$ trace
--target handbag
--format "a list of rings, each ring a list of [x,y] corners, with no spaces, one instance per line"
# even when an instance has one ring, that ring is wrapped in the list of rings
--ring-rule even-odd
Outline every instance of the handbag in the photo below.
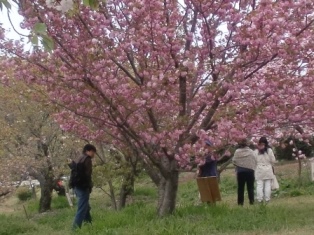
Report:
[[[276,176],[275,174],[271,182],[271,190],[275,190],[279,189],[279,184]]]

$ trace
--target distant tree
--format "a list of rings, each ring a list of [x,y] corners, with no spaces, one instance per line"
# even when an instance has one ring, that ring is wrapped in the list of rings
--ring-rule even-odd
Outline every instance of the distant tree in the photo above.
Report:
[[[113,147],[98,144],[99,148],[98,154],[99,158],[93,172],[94,186],[101,189],[111,198],[112,206],[116,210],[124,208],[126,204],[127,197],[131,195],[134,191],[134,185],[136,177],[142,172],[143,166],[141,159],[136,154],[132,154],[126,151],[124,152]]]
[[[54,108],[46,101],[39,88],[37,90],[27,86],[21,82],[13,82],[4,86],[0,85],[0,122],[2,122],[0,146],[1,146],[0,158],[4,160],[0,163],[1,167],[6,169],[5,174],[7,185],[11,181],[15,181],[24,179],[30,176],[36,179],[40,182],[41,194],[39,205],[39,211],[43,212],[51,209],[51,198],[55,180],[62,172],[66,171],[66,159],[75,157],[79,141],[74,137],[60,129],[59,125],[54,122],[51,114]]]
[[[275,146],[276,156],[279,160],[296,160],[296,156],[295,152],[296,149],[300,150],[307,158],[312,156],[314,150],[314,146],[309,145],[309,143],[304,140],[301,140],[292,136],[291,137],[285,138],[280,140],[280,145]]]

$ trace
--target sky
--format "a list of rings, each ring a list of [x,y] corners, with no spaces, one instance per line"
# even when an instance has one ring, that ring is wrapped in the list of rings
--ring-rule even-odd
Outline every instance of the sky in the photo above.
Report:
[[[15,32],[11,24],[7,15],[7,9],[5,8],[1,11],[0,12],[0,23],[6,30],[6,34],[7,38],[11,39],[20,40],[21,38],[21,36],[17,33],[18,31],[20,34],[27,35],[29,34],[29,31],[24,29],[21,29],[20,24],[21,23],[23,19],[22,16],[19,15],[17,11],[17,6],[14,4],[12,4],[10,11],[10,16],[12,23],[14,27],[17,31]],[[24,39],[26,44],[28,42],[28,38]]]

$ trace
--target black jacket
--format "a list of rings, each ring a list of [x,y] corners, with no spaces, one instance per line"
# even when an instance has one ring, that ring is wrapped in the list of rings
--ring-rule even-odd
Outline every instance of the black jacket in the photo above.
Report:
[[[92,179],[92,161],[90,157],[86,155],[82,155],[82,156],[77,159],[78,160],[72,161],[69,165],[69,166],[73,171],[73,169],[77,164],[77,172],[79,176],[79,181],[72,186],[77,187],[85,189],[87,188],[91,190],[93,186]]]

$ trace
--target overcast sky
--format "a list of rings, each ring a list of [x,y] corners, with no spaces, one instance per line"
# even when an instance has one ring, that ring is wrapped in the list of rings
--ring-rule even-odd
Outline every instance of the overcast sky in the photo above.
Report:
[[[6,36],[11,39],[15,39],[18,40],[22,37],[17,33],[16,33],[12,27],[7,15],[7,9],[5,8],[1,11],[0,12],[0,22],[6,30]],[[24,30],[20,28],[20,23],[21,23],[23,18],[17,13],[17,6],[13,4],[12,4],[10,12],[10,16],[12,23],[14,27],[19,33],[24,35],[28,35],[29,33],[28,31],[24,29]],[[27,37],[25,40],[25,43],[29,42],[28,41]]]

